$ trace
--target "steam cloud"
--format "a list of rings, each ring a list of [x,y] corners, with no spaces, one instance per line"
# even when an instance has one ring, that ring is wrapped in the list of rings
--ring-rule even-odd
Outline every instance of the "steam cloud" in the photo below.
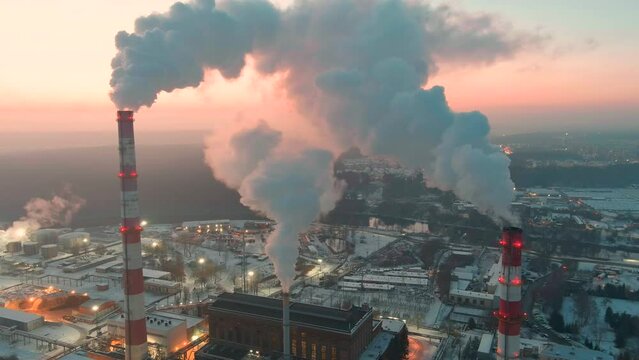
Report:
[[[480,112],[456,113],[449,108],[442,87],[425,88],[429,76],[443,63],[467,66],[488,64],[512,56],[522,49],[539,44],[539,37],[514,31],[510,26],[489,15],[473,15],[444,6],[433,7],[418,1],[398,0],[299,0],[287,9],[279,9],[264,0],[242,0],[216,3],[210,0],[173,4],[168,13],[155,14],[137,19],[133,33],[119,32],[116,37],[117,54],[112,62],[111,98],[118,107],[136,110],[153,104],[160,92],[199,86],[206,70],[215,70],[228,79],[240,76],[247,56],[253,57],[258,71],[263,74],[282,74],[284,87],[306,120],[327,129],[342,149],[358,146],[368,153],[393,157],[406,165],[423,168],[429,180],[442,189],[454,191],[459,197],[475,204],[481,211],[498,219],[516,221],[508,209],[514,193],[508,167],[510,160],[488,141],[489,123]],[[287,249],[269,243],[269,248],[293,252],[291,243],[297,244],[295,231],[302,230],[310,217],[324,209],[318,199],[328,196],[332,175],[331,158],[324,150],[312,149],[295,154],[277,148],[281,136],[261,124],[251,133],[243,133],[219,146],[210,141],[207,159],[215,174],[231,187],[238,188],[245,204],[269,214],[279,222],[275,238],[288,237]],[[322,180],[307,188],[300,185],[312,180],[295,172],[301,168]],[[224,147],[233,151],[228,160],[218,160]],[[280,189],[286,189],[300,202],[286,199]],[[279,194],[277,198],[268,195],[268,188]],[[296,212],[287,214],[285,206],[290,206]],[[294,219],[291,224],[284,224],[289,215]],[[261,143],[249,139],[256,135]],[[246,150],[239,143],[250,144]]]
[[[66,187],[60,194],[55,194],[51,199],[35,198],[30,199],[24,207],[26,214],[21,219],[14,221],[11,227],[6,231],[5,236],[6,240],[22,240],[27,237],[30,233],[44,227],[62,226],[70,224],[73,217],[86,203],[86,200],[72,193],[70,187]]]
[[[256,126],[230,135],[216,134],[207,139],[206,160],[213,170],[215,176],[229,186],[238,190],[243,204],[266,215],[277,222],[276,230],[269,236],[265,250],[275,267],[275,272],[285,292],[289,290],[295,277],[295,266],[298,256],[298,234],[306,230],[311,223],[321,214],[332,210],[336,202],[341,196],[341,184],[332,176],[333,156],[330,152],[320,149],[304,149],[299,155],[288,150],[282,145],[282,134],[262,121]]]

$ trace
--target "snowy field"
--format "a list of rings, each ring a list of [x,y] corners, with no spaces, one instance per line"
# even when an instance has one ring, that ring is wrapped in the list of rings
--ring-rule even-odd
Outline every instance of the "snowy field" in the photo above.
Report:
[[[595,344],[599,343],[600,348],[605,352],[616,353],[617,351],[614,345],[614,332],[605,321],[604,317],[607,307],[610,307],[614,312],[625,313],[639,317],[639,302],[630,301],[626,300],[597,297],[591,297],[595,305],[592,313],[597,315],[591,317],[587,323],[580,327],[579,335],[583,337],[587,338]],[[561,312],[564,318],[564,323],[567,324],[578,322],[579,318],[573,299],[569,297],[565,297],[563,303]]]

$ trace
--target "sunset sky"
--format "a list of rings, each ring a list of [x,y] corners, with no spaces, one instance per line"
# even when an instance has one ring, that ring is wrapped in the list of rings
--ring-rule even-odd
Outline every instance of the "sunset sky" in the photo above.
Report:
[[[639,22],[635,21],[639,10],[639,0],[598,1],[592,0],[570,1],[542,0],[520,2],[500,0],[438,0],[432,4],[447,4],[466,11],[495,14],[503,21],[511,24],[513,31],[524,31],[538,35],[544,39],[538,48],[525,49],[514,57],[488,66],[459,67],[454,64],[440,63],[438,73],[425,86],[440,85],[445,87],[451,107],[456,111],[479,110],[488,115],[497,133],[572,129],[590,126],[601,128],[636,128],[639,115]],[[156,11],[165,12],[174,0],[57,0],[0,1],[0,31],[4,34],[0,64],[0,132],[113,130],[114,109],[108,97],[111,72],[110,62],[115,53],[114,36],[120,30],[132,31],[135,18]],[[153,109],[143,109],[138,116],[140,130],[207,129],[240,118],[262,118],[288,122],[296,114],[277,88],[277,78],[263,79],[250,69],[238,80],[228,82],[212,71],[200,88],[183,90],[161,95]],[[291,1],[278,1],[281,7]]]

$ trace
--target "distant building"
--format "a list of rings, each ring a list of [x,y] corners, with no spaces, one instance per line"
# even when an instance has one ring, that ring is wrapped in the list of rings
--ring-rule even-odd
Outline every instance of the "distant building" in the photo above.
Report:
[[[297,359],[358,360],[374,338],[382,331],[381,322],[373,322],[373,310],[367,306],[352,306],[341,309],[292,302],[290,307],[291,329],[291,354]],[[257,351],[264,355],[280,356],[282,348],[282,300],[242,294],[223,293],[209,307],[210,344],[196,354],[196,360],[225,359],[215,354],[221,351],[232,352],[228,345],[234,345],[240,355],[244,352]],[[225,357],[231,359],[243,357]]]
[[[4,308],[0,308],[0,325],[7,327],[11,327],[15,326],[17,329],[25,331],[30,331],[44,325],[44,318],[39,315],[21,311]]]
[[[212,220],[194,221],[182,222],[182,230],[187,231],[203,233],[206,232],[210,233],[217,232],[224,232],[230,230],[231,226],[230,220],[223,219],[225,220]]]

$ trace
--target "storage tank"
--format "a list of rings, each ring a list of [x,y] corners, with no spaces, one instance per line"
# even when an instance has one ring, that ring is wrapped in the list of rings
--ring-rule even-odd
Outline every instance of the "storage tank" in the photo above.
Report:
[[[41,245],[56,244],[58,243],[58,231],[53,229],[41,229],[34,232],[33,236],[33,240],[37,242]]]
[[[82,248],[86,246],[90,243],[90,234],[87,232],[71,232],[59,236],[59,243],[63,248],[67,249],[78,248]]]
[[[48,245],[43,245],[40,250],[41,252],[41,256],[45,259],[50,259],[56,257],[58,254],[58,245],[56,244],[46,244]]]
[[[26,255],[37,255],[39,250],[40,244],[36,242],[25,242],[22,244],[23,248],[23,253]]]
[[[22,251],[22,243],[19,241],[11,241],[13,242],[9,242],[6,244],[6,248],[7,252],[12,253],[17,253]]]

